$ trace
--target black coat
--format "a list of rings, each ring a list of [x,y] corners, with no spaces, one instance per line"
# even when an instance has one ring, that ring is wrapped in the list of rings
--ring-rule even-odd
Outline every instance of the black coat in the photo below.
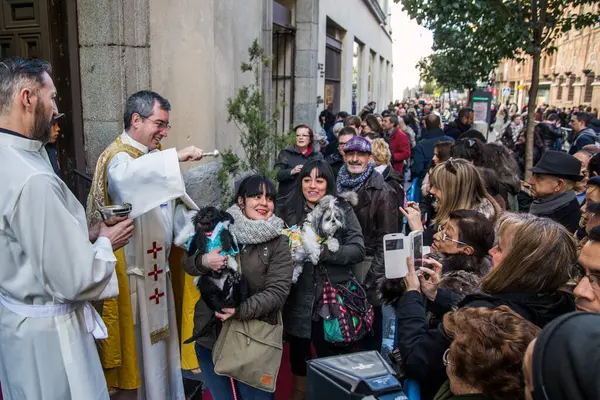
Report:
[[[346,217],[346,224],[345,229],[338,231],[335,236],[340,244],[340,249],[333,254],[326,246],[319,261],[319,267],[315,268],[311,262],[305,262],[302,274],[299,277],[297,283],[293,284],[284,309],[283,316],[284,327],[287,333],[300,338],[310,338],[314,306],[322,297],[322,284],[323,276],[320,270],[321,266],[326,269],[332,283],[339,283],[349,280],[352,267],[363,260],[365,255],[365,250],[361,228],[352,207],[345,201],[341,199],[341,206]],[[284,211],[283,219],[289,227],[304,219],[304,214],[301,219],[297,218],[293,209],[288,209]]]
[[[338,153],[334,153],[336,154],[332,154],[325,159],[332,169],[335,176],[337,180],[337,177],[341,168],[344,164],[344,160],[342,156]]]
[[[470,125],[466,125],[461,122],[459,118],[456,118],[453,122],[449,123],[444,129],[444,135],[448,136],[456,140],[463,133],[469,130],[471,127]]]
[[[396,311],[398,321],[397,332],[398,344],[403,362],[406,377],[421,382],[421,399],[432,399],[437,391],[447,379],[446,372],[442,359],[444,352],[449,348],[451,341],[440,324],[437,329],[428,329],[428,324],[423,296],[418,291],[408,291],[397,304]],[[558,316],[575,310],[575,305],[573,297],[570,293],[558,291],[550,294],[512,293],[497,294],[492,296],[478,295],[469,295],[460,303],[458,307],[480,307],[493,308],[506,305],[532,323],[542,327]]]
[[[579,223],[581,218],[581,211],[579,203],[576,197],[563,206],[548,214],[535,214],[531,212],[533,214],[540,217],[547,217],[559,223],[565,227],[568,231],[572,233],[576,232],[579,227]]]
[[[297,146],[289,146],[281,151],[273,168],[277,171],[277,179],[279,183],[278,194],[278,200],[277,202],[279,207],[286,202],[290,193],[292,193],[297,181],[298,174],[292,176],[291,172],[296,166],[305,164],[310,161],[323,159],[322,153],[313,149],[311,153],[307,156],[301,153]]]
[[[397,196],[398,202],[398,207],[403,206],[405,193],[403,186],[403,177],[394,169],[389,165],[382,173],[385,182],[393,189]]]
[[[383,251],[383,235],[399,232],[399,211],[396,193],[392,187],[386,183],[382,175],[374,170],[358,193],[358,203],[354,208],[357,217],[362,229],[367,256],[374,257],[364,282],[369,293],[369,301],[374,305],[378,305],[376,293],[378,283],[385,275]]]

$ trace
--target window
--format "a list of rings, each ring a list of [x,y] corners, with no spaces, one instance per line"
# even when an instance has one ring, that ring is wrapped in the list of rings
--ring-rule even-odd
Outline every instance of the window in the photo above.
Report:
[[[584,103],[591,103],[592,101],[593,88],[592,85],[594,78],[594,77],[589,75],[585,77],[585,82]]]

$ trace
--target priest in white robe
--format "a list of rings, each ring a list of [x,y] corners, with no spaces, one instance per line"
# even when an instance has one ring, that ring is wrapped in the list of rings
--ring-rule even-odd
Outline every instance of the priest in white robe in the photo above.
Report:
[[[104,343],[100,343],[101,356],[108,384],[113,392],[122,390],[137,390],[137,398],[141,400],[184,400],[184,394],[175,306],[172,285],[167,261],[174,237],[191,222],[192,212],[198,208],[187,195],[179,166],[180,162],[202,159],[202,151],[192,146],[182,150],[168,149],[160,152],[160,140],[168,135],[170,103],[155,92],[144,91],[133,94],[128,100],[125,109],[125,131],[100,156],[96,167],[92,191],[88,203],[88,219],[91,224],[98,218],[96,207],[100,204],[131,204],[135,227],[133,239],[124,249],[125,275],[120,277],[120,294],[116,308],[105,302],[102,314],[105,320],[118,320],[114,327],[115,335],[120,337],[119,341],[110,338]],[[134,326],[135,354],[131,346],[122,345],[131,338],[130,325]],[[110,324],[109,333],[114,329]],[[125,291],[130,295],[125,299]]]
[[[110,228],[103,224],[95,225],[94,233],[89,233],[84,208],[53,170],[43,145],[49,138],[51,117],[57,113],[55,102],[56,90],[50,76],[50,65],[40,60],[6,59],[0,62],[0,157],[2,163],[0,170],[0,249],[0,380],[5,400],[33,399],[40,400],[109,400],[94,338],[106,338],[106,327],[88,301],[115,296],[118,292],[113,249],[125,244],[133,232],[133,221],[125,220]]]

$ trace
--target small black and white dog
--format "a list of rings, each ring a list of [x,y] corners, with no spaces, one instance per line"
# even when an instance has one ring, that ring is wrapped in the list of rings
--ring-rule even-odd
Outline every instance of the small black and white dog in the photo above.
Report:
[[[196,284],[206,305],[214,312],[221,312],[225,308],[235,308],[249,297],[249,289],[247,281],[239,271],[235,256],[240,252],[235,238],[229,230],[229,225],[234,223],[233,217],[228,213],[211,206],[207,206],[199,210],[192,220],[194,225],[195,233],[188,243],[187,253],[189,256],[206,254],[217,248],[222,248],[220,254],[228,257],[227,266],[220,271],[209,270],[210,272],[195,279]],[[213,314],[205,326],[184,343],[192,343],[198,338],[204,336],[217,322],[217,317]]]

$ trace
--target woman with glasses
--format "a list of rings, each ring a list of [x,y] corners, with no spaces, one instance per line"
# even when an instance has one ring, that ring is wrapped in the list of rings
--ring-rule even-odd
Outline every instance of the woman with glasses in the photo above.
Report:
[[[296,185],[298,175],[304,164],[310,161],[323,159],[323,154],[319,151],[313,148],[314,134],[311,128],[307,125],[299,125],[294,128],[296,139],[296,144],[283,149],[278,156],[274,168],[277,172],[276,178],[279,183],[277,203],[276,206],[278,210],[282,208],[285,203],[288,199]]]
[[[515,399],[523,399],[524,387],[522,361],[528,345],[536,338],[540,331],[539,327],[522,318],[505,305],[497,308],[463,308],[455,312],[446,314],[444,318],[444,332],[453,340],[450,346],[444,353],[442,359],[448,378],[435,396],[435,400],[482,399],[496,400]]]
[[[483,181],[476,167],[468,160],[450,158],[445,162],[441,163],[432,170],[430,177],[430,192],[435,198],[434,207],[436,215],[429,226],[423,226],[421,211],[417,204],[411,204],[407,207],[400,209],[408,221],[411,230],[424,230],[423,245],[430,246],[433,240],[433,234],[438,226],[443,226],[448,222],[450,213],[459,210],[472,210],[480,212],[487,218],[493,221],[501,214],[502,210],[486,189]],[[430,216],[423,216],[425,221]]]
[[[492,308],[505,305],[535,325],[542,327],[558,316],[576,310],[573,296],[564,289],[569,280],[568,267],[577,260],[577,250],[575,241],[571,234],[561,225],[547,218],[542,218],[527,214],[505,214],[498,223],[496,245],[489,253],[492,257],[492,269],[483,279],[476,294],[468,295],[459,303],[458,307],[481,307]],[[446,373],[440,358],[451,342],[441,328],[429,330],[422,292],[431,290],[439,278],[434,271],[422,269],[430,276],[417,276],[410,259],[409,274],[404,278],[407,291],[398,303],[396,310],[398,318],[398,344],[405,368],[406,376],[419,381],[426,395],[430,387],[440,385],[446,380]]]
[[[361,124],[361,131],[360,135],[366,138],[371,141],[381,137],[383,130],[381,124],[376,116],[372,114],[368,114],[364,119]]]

